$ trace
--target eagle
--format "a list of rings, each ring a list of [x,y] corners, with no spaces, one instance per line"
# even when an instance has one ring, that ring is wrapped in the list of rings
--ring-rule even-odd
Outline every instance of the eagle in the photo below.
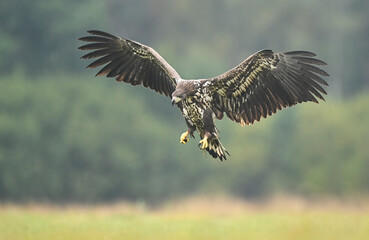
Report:
[[[153,48],[132,40],[115,36],[106,32],[95,30],[89,30],[87,36],[78,39],[86,43],[78,49],[91,51],[80,58],[85,59],[98,58],[85,68],[92,68],[103,66],[95,76],[105,76],[115,78],[115,81],[129,83],[134,86],[142,85],[170,98],[172,104],[179,108],[189,129],[180,136],[180,143],[184,144],[189,141],[188,135],[193,137],[196,130],[201,138],[198,145],[200,149],[205,150],[213,157],[221,160],[226,160],[229,153],[220,141],[219,132],[214,123],[215,119],[222,119],[224,115],[241,126],[248,125],[267,117],[284,108],[304,102],[313,102],[318,103],[318,99],[324,100],[323,94],[327,94],[322,85],[329,86],[323,78],[330,75],[319,67],[327,64],[316,58],[316,54],[308,51],[292,51],[281,53],[276,53],[268,49],[259,51],[250,56],[236,67],[218,76],[206,79],[200,79],[184,80]]]

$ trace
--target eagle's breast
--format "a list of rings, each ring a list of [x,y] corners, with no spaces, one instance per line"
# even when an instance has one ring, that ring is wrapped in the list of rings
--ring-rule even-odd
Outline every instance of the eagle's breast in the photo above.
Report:
[[[207,108],[211,108],[210,104],[211,104],[212,99],[210,94],[209,93],[207,88],[203,88],[199,87],[193,95],[188,97],[187,98],[183,100],[183,115],[190,123],[194,125],[200,134],[201,135],[203,134],[204,130],[203,118],[204,110]]]
[[[197,127],[195,128],[201,127],[202,123],[202,118],[204,109],[200,107],[198,103],[192,98],[194,97],[189,97],[183,101],[183,115],[189,122],[195,126]]]

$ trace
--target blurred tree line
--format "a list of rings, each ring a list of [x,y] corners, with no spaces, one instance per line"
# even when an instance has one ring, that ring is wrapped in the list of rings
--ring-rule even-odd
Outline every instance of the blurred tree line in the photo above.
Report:
[[[207,0],[203,1],[147,0],[86,0],[78,1],[38,0],[32,1],[16,0],[0,2],[0,200],[26,201],[31,199],[60,202],[71,201],[89,202],[120,199],[141,200],[154,202],[196,193],[224,192],[241,196],[257,197],[280,192],[316,197],[331,195],[344,197],[369,194],[369,148],[369,111],[368,107],[369,57],[369,2],[365,0],[297,1],[289,0],[277,1]],[[113,79],[92,78],[95,72],[82,70],[87,63],[81,61],[77,38],[83,36],[88,29],[100,29],[153,46],[184,78],[199,78],[215,76],[231,68],[259,49],[270,48],[279,51],[302,49],[318,53],[318,57],[329,63],[327,70],[331,74],[328,101],[319,105],[308,104],[284,110],[276,115],[253,126],[242,128],[229,120],[217,121],[224,144],[232,156],[230,161],[222,163],[205,156],[197,149],[198,137],[185,145],[180,145],[178,139],[186,126],[178,110],[171,107],[169,99],[142,88],[115,83]]]

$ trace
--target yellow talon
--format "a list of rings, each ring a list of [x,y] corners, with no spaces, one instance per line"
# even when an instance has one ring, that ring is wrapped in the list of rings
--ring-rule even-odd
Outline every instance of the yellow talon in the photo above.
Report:
[[[208,148],[208,139],[207,141],[208,137],[206,136],[205,135],[204,139],[203,139],[199,142],[199,146],[201,143],[202,145],[201,149],[205,149]]]
[[[189,132],[187,131],[183,133],[182,134],[180,138],[180,143],[184,144],[188,142],[189,140],[188,136]]]

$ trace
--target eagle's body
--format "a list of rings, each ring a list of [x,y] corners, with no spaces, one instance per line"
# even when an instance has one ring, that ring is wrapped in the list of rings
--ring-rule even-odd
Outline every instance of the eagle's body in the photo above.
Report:
[[[187,124],[188,130],[180,136],[180,143],[186,143],[189,135],[193,136],[194,131],[197,131],[202,139],[199,144],[200,148],[206,150],[215,158],[225,159],[228,153],[219,140],[218,131],[214,123],[215,118],[222,119],[225,112],[227,117],[243,126],[247,125],[266,117],[285,107],[292,106],[298,103],[309,101],[318,103],[317,98],[324,99],[320,93],[327,94],[321,85],[328,85],[320,76],[329,76],[326,72],[314,65],[327,65],[322,61],[315,58],[315,54],[305,51],[298,51],[282,53],[275,53],[270,50],[262,50],[252,55],[236,67],[214,78],[193,80],[184,80],[179,75],[157,52],[151,48],[134,41],[122,38],[100,31],[88,31],[92,36],[80,38],[81,41],[93,42],[79,48],[83,50],[95,50],[81,57],[86,59],[99,57],[87,67],[93,68],[105,65],[97,74],[109,77],[115,77],[117,81],[121,81],[150,88],[171,98],[172,104],[178,106]]]
[[[187,84],[194,85],[197,90],[193,95],[188,97],[182,101],[182,113],[184,117],[192,127],[193,125],[202,137],[204,134],[204,129],[203,116],[205,108],[211,108],[211,99],[208,93],[207,94],[207,89],[203,87],[204,83],[199,80],[182,80]]]
[[[177,90],[183,89],[195,89],[191,95],[187,97],[182,100],[180,108],[184,117],[189,128],[188,132],[185,133],[185,136],[181,136],[181,143],[185,143],[188,141],[187,134],[191,134],[193,137],[193,132],[196,130],[199,134],[201,139],[207,138],[207,145],[202,145],[201,148],[205,149],[215,158],[219,156],[221,160],[226,158],[226,153],[229,154],[222,145],[219,140],[218,132],[213,122],[215,115],[212,110],[212,95],[209,88],[210,82],[206,80],[180,80],[177,86]],[[175,103],[175,99],[176,91],[171,95],[174,95],[173,103]]]

